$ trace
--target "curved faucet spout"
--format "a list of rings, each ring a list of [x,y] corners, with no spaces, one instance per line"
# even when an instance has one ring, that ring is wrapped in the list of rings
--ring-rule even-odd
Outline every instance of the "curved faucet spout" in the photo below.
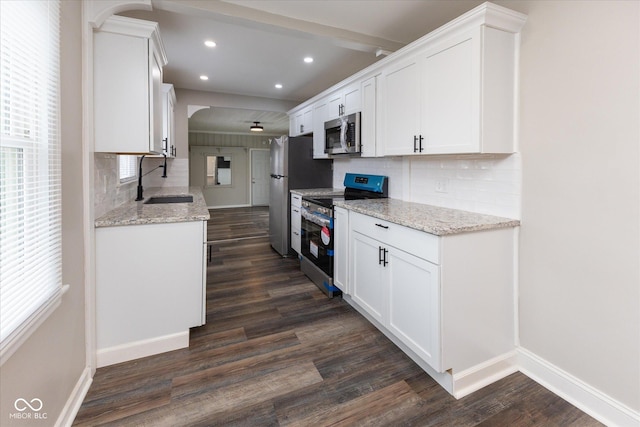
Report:
[[[142,169],[142,163],[146,155],[142,155],[140,159],[139,166],[139,173],[137,191],[137,196],[135,200],[135,201],[139,201],[143,200],[143,195],[142,176],[143,178]]]

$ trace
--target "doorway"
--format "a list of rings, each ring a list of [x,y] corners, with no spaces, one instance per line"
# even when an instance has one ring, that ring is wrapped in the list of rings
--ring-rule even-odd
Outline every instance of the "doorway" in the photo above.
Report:
[[[262,149],[250,149],[251,167],[251,206],[267,206],[269,203],[269,166],[270,150]]]

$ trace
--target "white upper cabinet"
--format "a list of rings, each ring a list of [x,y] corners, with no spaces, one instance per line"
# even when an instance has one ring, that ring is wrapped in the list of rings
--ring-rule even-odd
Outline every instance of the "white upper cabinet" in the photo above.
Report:
[[[290,115],[290,136],[298,136],[305,135],[313,133],[314,129],[313,112],[313,106],[309,106],[296,112],[292,115]]]
[[[166,65],[166,57],[160,37],[157,23],[112,15],[94,34],[94,121],[95,152],[103,152],[144,154],[161,154],[163,150],[163,140],[162,66]]]
[[[324,125],[327,114],[328,102],[328,98],[323,98],[314,104],[313,109],[313,159],[326,159],[330,157],[325,151],[325,132]]]
[[[377,157],[378,126],[378,101],[377,103],[378,92],[377,88],[379,76],[374,76],[364,80],[361,84],[361,97],[362,101],[361,122],[361,157]]]
[[[514,135],[515,111],[514,107],[516,38],[515,34],[480,25],[427,46],[420,52],[408,58],[395,62],[383,70],[382,89],[384,109],[382,113],[384,150],[385,155],[491,153],[511,153],[515,152]]]
[[[362,102],[360,88],[360,81],[358,81],[334,92],[328,96],[328,101],[327,116],[325,117],[325,121],[334,119],[357,112],[361,111]]]
[[[163,98],[163,153],[168,157],[175,157],[177,153],[176,152],[175,127],[175,111],[176,97],[174,88],[172,84],[162,84]]]
[[[325,121],[362,110],[362,157],[378,156],[501,153],[508,154],[516,151],[515,128],[516,65],[519,47],[519,34],[527,16],[487,2],[399,50],[318,96],[327,104]],[[376,74],[375,82],[369,79]],[[375,144],[370,142],[375,135]]]
[[[384,69],[381,78],[381,114],[382,120],[379,124],[382,128],[382,141],[378,144],[382,150],[384,155],[396,155],[413,154],[417,145],[417,139],[420,133],[420,116],[421,100],[419,91],[420,83],[420,61],[418,55],[403,60],[395,62]]]

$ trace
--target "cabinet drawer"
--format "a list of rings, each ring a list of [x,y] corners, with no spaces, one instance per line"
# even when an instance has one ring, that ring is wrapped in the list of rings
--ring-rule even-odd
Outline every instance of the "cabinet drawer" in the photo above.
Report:
[[[397,248],[431,262],[435,264],[439,264],[439,237],[431,234],[416,230],[407,227],[354,212],[350,212],[350,222],[352,230],[371,237],[384,243]]]
[[[291,207],[295,207],[293,206],[300,208],[301,206],[301,202],[302,196],[298,194],[292,193],[291,194]]]
[[[294,229],[300,229],[301,225],[301,216],[300,209],[302,208],[298,207],[292,206],[291,211],[291,228]]]

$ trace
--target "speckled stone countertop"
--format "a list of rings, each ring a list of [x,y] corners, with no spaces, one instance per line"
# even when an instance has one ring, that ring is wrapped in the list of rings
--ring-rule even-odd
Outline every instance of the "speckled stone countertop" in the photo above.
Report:
[[[521,225],[519,220],[488,215],[459,210],[403,201],[389,198],[389,199],[356,200],[346,201],[336,201],[334,205],[356,212],[439,236],[491,229],[515,227]]]
[[[314,188],[312,189],[293,189],[289,191],[292,193],[298,194],[302,196],[331,196],[340,195],[344,194],[344,189],[330,188]]]
[[[207,221],[210,217],[209,212],[200,187],[158,187],[144,189],[144,200],[137,202],[132,200],[108,212],[94,221],[96,228],[117,226],[154,224],[199,221]],[[185,203],[143,204],[152,196],[164,196],[187,195],[193,195],[193,203]]]

